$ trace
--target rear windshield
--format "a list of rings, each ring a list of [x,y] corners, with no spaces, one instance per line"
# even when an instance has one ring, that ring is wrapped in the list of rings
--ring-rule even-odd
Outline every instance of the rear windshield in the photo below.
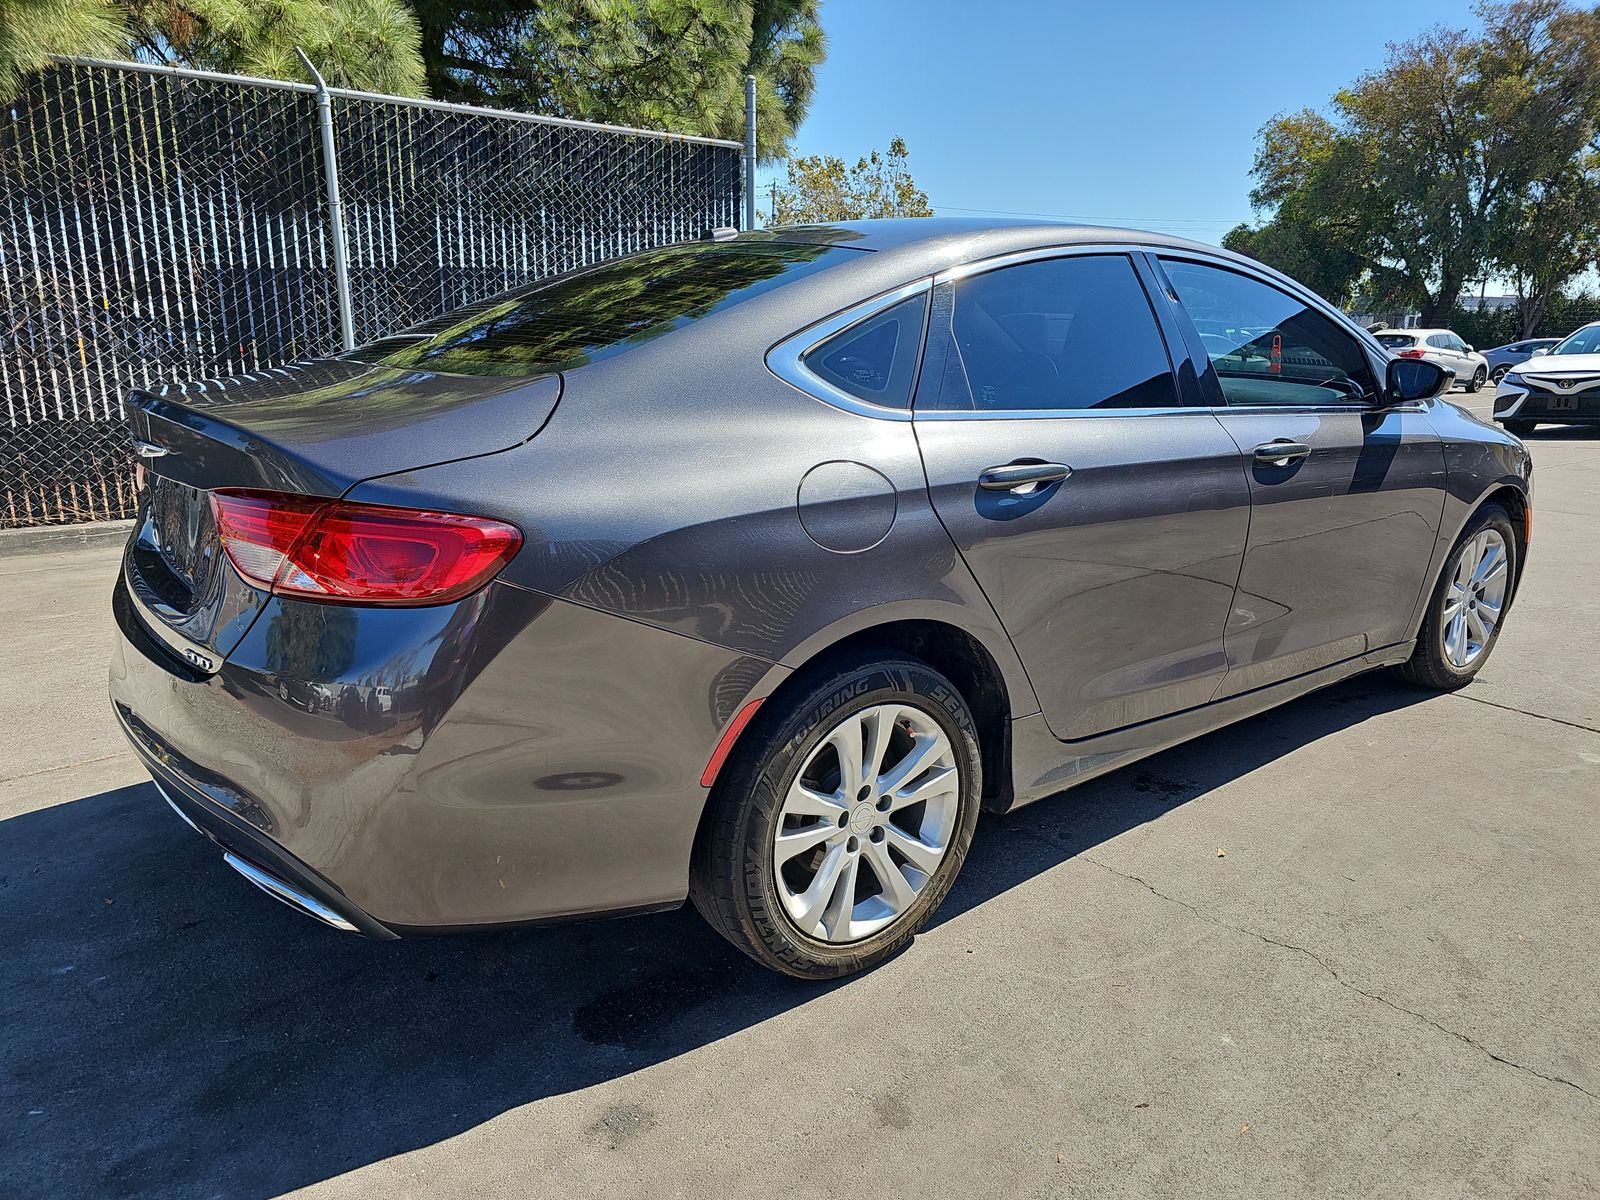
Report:
[[[476,375],[531,375],[571,369],[608,357],[865,251],[821,244],[729,242],[680,245],[642,253],[491,298],[351,352],[349,357],[382,365]]]
[[[1411,347],[1415,340],[1412,335],[1379,333],[1375,335],[1380,344],[1389,349],[1403,349]]]

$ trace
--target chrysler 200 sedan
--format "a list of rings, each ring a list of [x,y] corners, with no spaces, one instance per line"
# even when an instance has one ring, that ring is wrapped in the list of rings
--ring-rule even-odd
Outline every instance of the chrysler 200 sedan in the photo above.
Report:
[[[1427,688],[1462,687],[1490,656],[1516,589],[1531,531],[1529,456],[1518,440],[1438,399],[1452,376],[1431,362],[1391,359],[1373,338],[1303,287],[1247,259],[1185,241],[1113,229],[932,219],[782,229],[669,247],[569,272],[349,353],[248,378],[133,392],[128,408],[143,475],[141,510],[113,597],[121,634],[110,669],[113,709],[167,801],[259,888],[332,926],[381,938],[667,908],[689,899],[735,945],[772,969],[819,979],[870,967],[904,946],[950,891],[983,809],[1001,813],[1358,672],[1392,666]]]

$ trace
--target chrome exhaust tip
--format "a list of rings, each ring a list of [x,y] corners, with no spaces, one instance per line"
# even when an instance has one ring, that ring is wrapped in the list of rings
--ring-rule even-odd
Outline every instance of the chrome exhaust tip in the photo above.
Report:
[[[359,932],[357,927],[318,901],[302,893],[287,883],[229,852],[224,852],[224,861],[262,891],[304,914],[342,931]]]

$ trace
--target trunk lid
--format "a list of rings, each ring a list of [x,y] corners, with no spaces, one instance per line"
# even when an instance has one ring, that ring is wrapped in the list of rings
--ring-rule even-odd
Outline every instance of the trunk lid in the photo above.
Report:
[[[179,385],[130,393],[127,418],[147,478],[123,567],[129,600],[149,631],[194,669],[213,673],[242,638],[268,597],[229,567],[216,532],[208,491],[218,488],[253,488],[335,498],[363,479],[493,453],[524,442],[542,427],[559,399],[560,377],[518,378],[450,375],[334,359],[229,380]]]

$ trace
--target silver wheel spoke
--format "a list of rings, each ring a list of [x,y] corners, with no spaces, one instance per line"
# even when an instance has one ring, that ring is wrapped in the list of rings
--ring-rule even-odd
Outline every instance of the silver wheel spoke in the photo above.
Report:
[[[836,822],[839,815],[847,811],[849,806],[842,797],[820,792],[797,781],[791,788],[783,810],[788,815],[819,817]]]
[[[885,826],[887,834],[887,844],[899,850],[909,862],[925,875],[931,875],[943,856],[945,847],[941,846],[931,846],[891,823]]]
[[[864,723],[869,735],[863,757],[863,781],[876,780],[881,773],[884,757],[900,711],[898,707],[885,705],[870,710]],[[846,793],[848,799],[854,797]]]
[[[867,852],[870,860],[870,867],[882,887],[881,899],[897,914],[904,911],[916,898],[917,891],[888,853],[885,844],[869,843]]]
[[[829,822],[780,833],[775,840],[775,856],[778,863],[782,864],[799,854],[810,850],[832,837],[842,836],[842,832],[837,824]]]
[[[920,737],[910,751],[881,780],[881,791],[888,794],[898,793],[907,783],[913,781],[926,770],[943,754],[948,752],[948,741],[941,735]]]
[[[954,767],[931,770],[922,781],[899,791],[888,791],[891,801],[890,812],[939,796],[955,793],[959,787],[959,775]]]
[[[849,937],[851,919],[855,908],[855,896],[860,860],[858,855],[849,855],[845,860],[833,890],[833,894],[823,915],[823,923],[830,940],[839,941]]]
[[[847,860],[851,858],[842,841],[831,847],[806,890],[797,896],[786,897],[790,912],[801,930],[814,936],[818,934],[821,918],[832,900]]]
[[[1467,622],[1480,647],[1488,639],[1488,630],[1475,609],[1469,609],[1466,614]]]
[[[1480,599],[1477,606],[1478,614],[1491,631],[1500,618],[1501,612],[1501,606],[1497,603],[1491,603],[1486,600]]]
[[[859,714],[848,719],[831,733],[828,740],[837,754],[840,776],[840,793],[846,803],[853,801],[863,781],[862,769],[863,757],[862,722]]]

